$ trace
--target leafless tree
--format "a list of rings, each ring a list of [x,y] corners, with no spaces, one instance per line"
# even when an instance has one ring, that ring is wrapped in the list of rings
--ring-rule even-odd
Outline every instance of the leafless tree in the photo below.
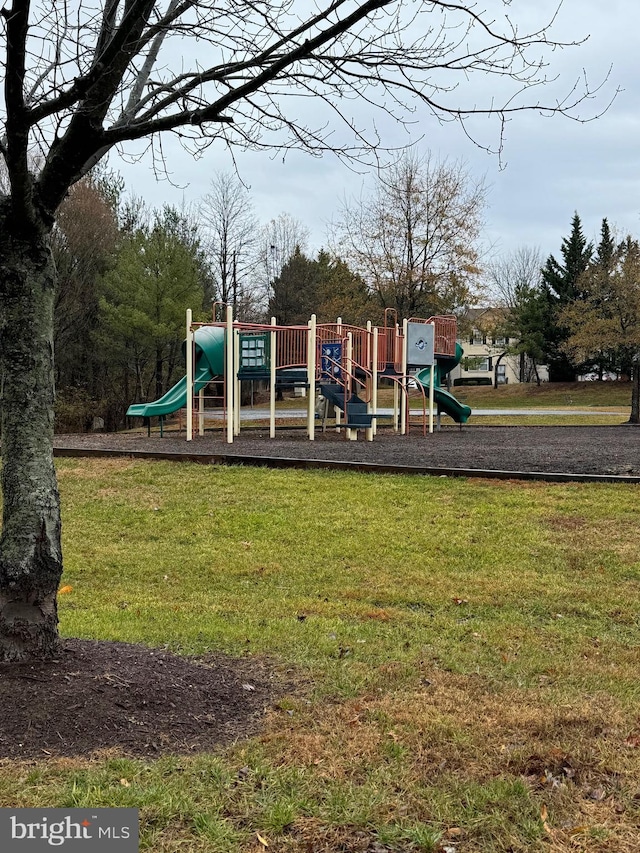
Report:
[[[174,133],[192,151],[214,143],[220,148],[300,148],[319,154],[329,150],[352,157],[377,145],[374,120],[368,128],[351,117],[363,102],[370,116],[376,106],[404,122],[426,115],[463,124],[474,112],[495,115],[500,143],[502,123],[513,113],[526,109],[573,115],[589,92],[569,84],[566,97],[559,100],[554,86],[547,104],[537,99],[548,76],[544,56],[552,53],[552,21],[527,34],[511,23],[509,2],[495,3],[491,14],[474,4],[419,0],[409,5],[396,0],[328,0],[327,4],[287,0],[222,4],[209,0],[71,0],[65,3],[7,0],[0,12],[0,45],[5,78],[0,108],[0,157],[7,168],[8,190],[0,194],[0,373],[2,384],[2,451],[3,525],[0,543],[0,658],[7,660],[53,655],[57,647],[57,590],[62,570],[59,500],[52,458],[53,363],[52,316],[57,281],[49,243],[57,209],[71,187],[112,148],[142,139],[160,160],[162,133]],[[483,105],[463,88],[468,78],[476,73],[496,83]],[[300,120],[305,98],[310,98],[309,121]]]
[[[259,279],[264,300],[264,310],[273,296],[273,283],[280,274],[283,268],[293,256],[297,248],[305,252],[309,238],[309,229],[297,219],[286,213],[282,213],[261,228],[258,250],[258,263]]]
[[[334,247],[366,281],[382,308],[395,307],[400,317],[423,316],[451,311],[471,302],[479,279],[479,239],[486,194],[483,182],[472,178],[462,163],[435,160],[428,154],[423,157],[411,151],[380,174],[373,194],[344,203],[341,218],[334,230],[338,239]]]
[[[521,246],[510,252],[491,261],[487,266],[488,289],[490,297],[493,303],[511,313],[516,311],[521,301],[523,294],[533,289],[539,289],[542,283],[542,273],[543,261],[539,248],[527,246]]]
[[[488,291],[496,307],[494,332],[509,340],[510,344],[503,356],[518,355],[520,360],[520,381],[541,383],[538,368],[544,357],[543,315],[541,297],[543,257],[537,247],[522,246],[491,262],[487,267]],[[494,384],[497,385],[497,370],[498,360],[495,366]]]
[[[203,198],[200,208],[200,222],[205,234],[205,247],[215,275],[216,298],[224,303],[233,305],[235,316],[241,319],[250,319],[255,316],[258,293],[258,266],[259,226],[248,191],[236,175],[228,173],[218,173],[212,180],[209,191]]]

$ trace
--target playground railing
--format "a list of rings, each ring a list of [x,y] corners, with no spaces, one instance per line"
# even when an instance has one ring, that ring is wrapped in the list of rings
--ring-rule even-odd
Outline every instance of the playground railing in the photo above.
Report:
[[[318,381],[330,380],[338,383],[349,396],[354,389],[365,389],[368,393],[368,381],[372,375],[372,334],[368,330],[345,324],[322,324],[316,328],[317,338],[316,377]],[[348,341],[351,343],[350,356],[348,352]],[[337,350],[328,347],[329,343],[333,347],[337,346]],[[365,377],[364,381],[358,374]]]
[[[372,335],[367,329],[347,324],[339,324],[319,324],[316,328],[318,351],[319,355],[323,344],[334,343],[344,343],[350,333],[352,339],[353,359],[361,365],[367,365],[371,364],[372,340]]]
[[[367,329],[343,323],[318,324],[316,328],[317,344],[316,364],[320,363],[323,344],[339,343],[345,352],[347,336],[351,335],[353,364],[369,374],[374,368],[381,372],[390,367],[397,373],[402,373],[404,338],[401,326],[389,323],[395,316],[392,311],[384,320],[389,324],[378,328],[378,356],[376,366],[372,364],[373,342],[373,333]],[[275,332],[275,351],[270,354],[275,358],[277,370],[306,367],[308,356],[308,338],[309,330],[307,325],[285,326],[273,326],[265,324],[235,322],[234,328],[245,334]],[[455,317],[435,315],[429,318],[410,318],[410,323],[432,323],[435,328],[435,354],[442,356],[454,356],[456,351],[457,321]],[[193,323],[194,327],[211,324]]]
[[[308,327],[304,326],[290,327],[273,327],[276,332],[276,363],[278,369],[296,368],[305,367],[307,362]]]
[[[373,374],[368,368],[352,359],[350,371],[348,368],[346,355],[342,356],[339,360],[325,355],[322,366],[318,365],[316,372],[316,382],[333,382],[342,388],[348,399],[354,392],[359,395],[363,392],[361,399],[365,402],[370,402],[371,397],[369,384]]]
[[[401,369],[402,357],[403,336],[400,329],[393,327],[378,327],[378,350],[377,369],[382,372],[391,364],[397,373]]]
[[[413,323],[434,324],[434,346],[436,355],[454,356],[456,351],[457,327],[457,319],[453,316],[444,316],[436,315],[427,319],[421,318],[410,318],[409,322]]]
[[[269,324],[234,322],[234,329],[244,335],[275,333],[275,351],[270,354],[275,357],[277,369],[302,368],[306,366],[307,358],[308,325],[294,326],[273,326]],[[225,325],[221,323],[212,324],[195,324],[193,325]]]

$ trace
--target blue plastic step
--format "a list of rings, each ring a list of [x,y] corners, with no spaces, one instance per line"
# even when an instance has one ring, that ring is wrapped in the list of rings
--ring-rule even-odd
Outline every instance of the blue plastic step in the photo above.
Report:
[[[346,414],[346,420],[345,427],[360,428],[367,428],[371,427],[374,416],[367,411],[367,404],[354,393],[350,396],[345,405],[345,392],[341,385],[324,383],[320,385],[321,393],[327,400]]]

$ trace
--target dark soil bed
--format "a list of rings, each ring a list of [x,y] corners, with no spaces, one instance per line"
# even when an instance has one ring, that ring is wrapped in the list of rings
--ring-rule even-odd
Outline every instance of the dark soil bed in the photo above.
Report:
[[[50,663],[0,665],[0,758],[29,759],[62,756],[88,756],[97,751],[114,749],[120,754],[155,757],[165,753],[188,753],[211,751],[231,741],[248,736],[255,731],[265,710],[285,688],[264,663],[250,658],[234,659],[218,656],[195,660],[140,646],[113,642],[67,640],[57,659]]]
[[[265,430],[247,429],[231,444],[226,443],[221,431],[213,431],[186,443],[184,433],[167,432],[162,439],[155,432],[149,439],[145,431],[107,435],[86,435],[58,436],[55,443],[60,453],[65,449],[187,454],[243,457],[266,457],[326,460],[432,468],[493,469],[515,472],[553,472],[575,474],[640,475],[640,429],[631,425],[616,426],[500,427],[448,427],[425,437],[415,427],[408,436],[399,436],[387,430],[380,431],[373,442],[366,442],[361,432],[357,441],[346,441],[343,433],[318,431],[314,442],[308,441],[304,430],[280,430],[272,441]]]

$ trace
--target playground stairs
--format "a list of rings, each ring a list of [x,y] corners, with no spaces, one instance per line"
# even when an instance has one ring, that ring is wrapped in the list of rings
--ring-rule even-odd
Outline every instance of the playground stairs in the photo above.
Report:
[[[320,389],[323,397],[346,414],[346,423],[343,425],[348,428],[361,429],[366,429],[370,427],[375,416],[367,411],[367,404],[353,392],[344,403],[346,394],[345,390],[341,385],[333,383],[320,383]]]
[[[395,364],[391,362],[392,363],[386,363],[384,370],[379,372],[379,376],[388,377],[386,376],[396,377],[400,376],[396,368]]]

